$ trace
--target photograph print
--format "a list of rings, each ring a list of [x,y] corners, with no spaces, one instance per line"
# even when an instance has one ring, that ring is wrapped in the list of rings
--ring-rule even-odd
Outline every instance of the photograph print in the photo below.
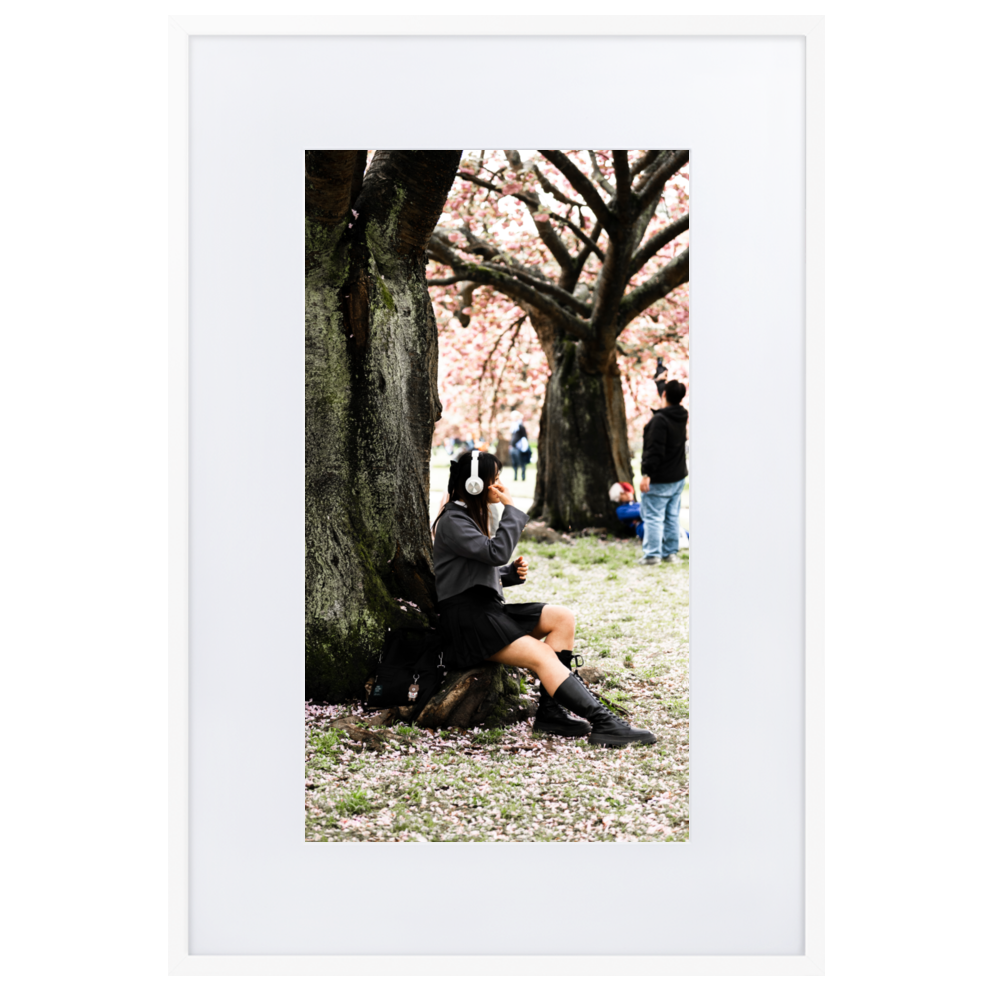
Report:
[[[689,821],[688,745],[689,413],[689,155],[687,150],[307,150],[305,156],[305,836],[307,842],[687,841]]]

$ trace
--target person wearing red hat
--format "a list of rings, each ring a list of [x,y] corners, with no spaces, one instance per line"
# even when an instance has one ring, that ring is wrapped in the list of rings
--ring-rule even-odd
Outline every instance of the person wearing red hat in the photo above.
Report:
[[[609,497],[616,506],[616,512],[619,520],[629,523],[634,529],[636,534],[641,538],[643,533],[640,504],[636,500],[634,490],[630,483],[622,481],[613,484],[609,491]]]

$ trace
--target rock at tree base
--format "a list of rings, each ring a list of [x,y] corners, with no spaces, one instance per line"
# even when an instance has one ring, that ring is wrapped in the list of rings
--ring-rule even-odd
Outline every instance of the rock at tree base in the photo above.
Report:
[[[598,684],[607,678],[606,672],[600,668],[595,666],[584,666],[579,668],[577,672],[581,680],[588,685]]]

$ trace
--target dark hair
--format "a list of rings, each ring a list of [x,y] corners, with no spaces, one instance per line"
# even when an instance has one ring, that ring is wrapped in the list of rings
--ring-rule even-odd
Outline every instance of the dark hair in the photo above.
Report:
[[[672,405],[678,405],[684,399],[687,390],[684,384],[676,380],[670,380],[665,385],[664,389],[668,403]]]
[[[497,479],[503,467],[501,462],[492,454],[480,451],[478,459],[478,474],[484,485],[483,491],[477,495],[471,495],[466,492],[465,486],[466,480],[471,476],[472,454],[470,450],[452,461],[448,485],[449,502],[460,500],[467,504],[467,509],[487,537],[489,533],[489,512],[488,487]],[[443,513],[443,509],[434,522],[435,528]]]

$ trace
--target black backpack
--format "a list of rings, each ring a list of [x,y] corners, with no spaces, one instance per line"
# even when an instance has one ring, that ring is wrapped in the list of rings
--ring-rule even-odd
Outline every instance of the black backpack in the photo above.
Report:
[[[415,720],[431,698],[440,688],[447,674],[442,643],[439,634],[431,628],[404,628],[388,629],[376,673],[366,703],[366,708],[414,707],[410,719]]]

